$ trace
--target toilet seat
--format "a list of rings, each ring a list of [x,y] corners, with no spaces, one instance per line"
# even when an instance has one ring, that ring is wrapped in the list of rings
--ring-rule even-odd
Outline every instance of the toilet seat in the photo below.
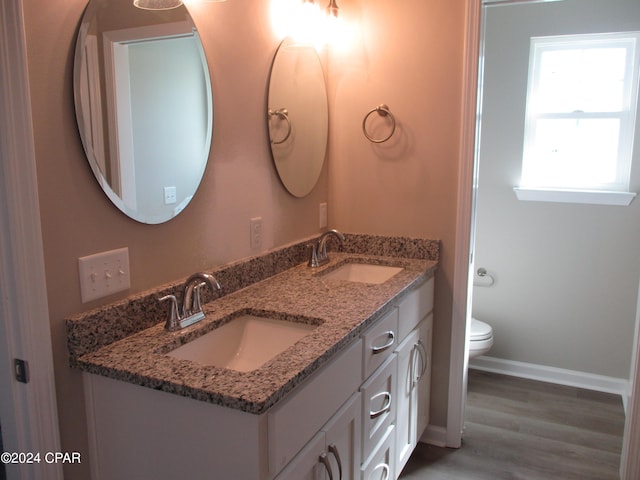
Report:
[[[483,355],[489,351],[493,345],[493,332],[492,327],[488,324],[472,317],[470,327],[469,360],[482,355]]]
[[[470,339],[472,342],[486,340],[491,338],[493,333],[491,326],[486,323],[476,319],[472,317],[471,324]]]

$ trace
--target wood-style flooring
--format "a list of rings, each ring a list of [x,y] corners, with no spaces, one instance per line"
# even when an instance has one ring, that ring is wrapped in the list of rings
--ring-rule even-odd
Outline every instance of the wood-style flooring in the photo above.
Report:
[[[503,479],[532,480],[598,480],[619,479],[619,466],[624,424],[624,411],[620,396],[478,371],[469,369],[468,395],[462,449],[448,449],[419,444],[401,475],[402,480],[499,480]]]

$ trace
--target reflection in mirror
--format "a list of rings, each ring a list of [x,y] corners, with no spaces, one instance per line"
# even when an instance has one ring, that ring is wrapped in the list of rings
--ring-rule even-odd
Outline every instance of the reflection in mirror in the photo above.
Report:
[[[303,197],[310,193],[318,181],[325,158],[328,130],[328,110],[326,88],[322,66],[315,48],[311,45],[295,43],[287,38],[282,42],[277,51],[272,66],[269,85],[267,118],[272,156],[279,176],[286,189],[295,197]]]
[[[82,19],[76,49],[74,71],[74,90],[77,120],[86,155],[96,178],[107,196],[121,211],[139,222],[154,224],[168,221],[183,210],[195,194],[205,170],[211,142],[213,115],[212,96],[208,68],[201,41],[185,5],[170,10],[154,11],[136,8],[130,0],[91,0]]]

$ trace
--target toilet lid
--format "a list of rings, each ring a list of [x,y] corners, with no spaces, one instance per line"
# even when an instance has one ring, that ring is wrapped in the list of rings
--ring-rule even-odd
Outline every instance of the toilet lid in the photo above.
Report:
[[[491,338],[492,334],[492,327],[486,323],[476,319],[472,318],[471,322],[471,326],[470,341],[476,341],[485,340]]]

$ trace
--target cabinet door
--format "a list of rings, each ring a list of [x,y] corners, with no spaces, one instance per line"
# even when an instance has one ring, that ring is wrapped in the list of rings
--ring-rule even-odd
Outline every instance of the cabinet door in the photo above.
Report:
[[[277,480],[358,480],[361,461],[361,415],[360,394],[356,393],[351,397],[301,451],[294,458],[276,478]]]
[[[419,331],[417,327],[404,339],[397,351],[398,372],[397,380],[396,443],[396,456],[395,471],[400,472],[409,458],[417,442],[416,438],[418,415],[418,392],[416,386],[417,377],[421,367],[419,348]]]
[[[421,437],[428,425],[430,418],[429,414],[430,410],[431,375],[432,353],[433,315],[431,314],[421,322],[418,327],[419,335],[419,351],[423,357],[424,364],[422,373],[419,377],[418,383],[416,386],[418,401],[417,439]]]
[[[398,380],[396,423],[396,472],[400,472],[408,460],[420,437],[428,425],[429,418],[430,396],[431,348],[432,315],[429,315],[405,338],[397,350],[398,368],[397,382]]]
[[[361,409],[360,394],[356,393],[324,427],[326,442],[326,454],[330,463],[333,480],[358,480],[359,472],[361,461]]]
[[[321,431],[302,449],[276,478],[276,480],[328,480],[327,468],[320,460],[324,455],[326,458],[325,447],[325,433]]]

